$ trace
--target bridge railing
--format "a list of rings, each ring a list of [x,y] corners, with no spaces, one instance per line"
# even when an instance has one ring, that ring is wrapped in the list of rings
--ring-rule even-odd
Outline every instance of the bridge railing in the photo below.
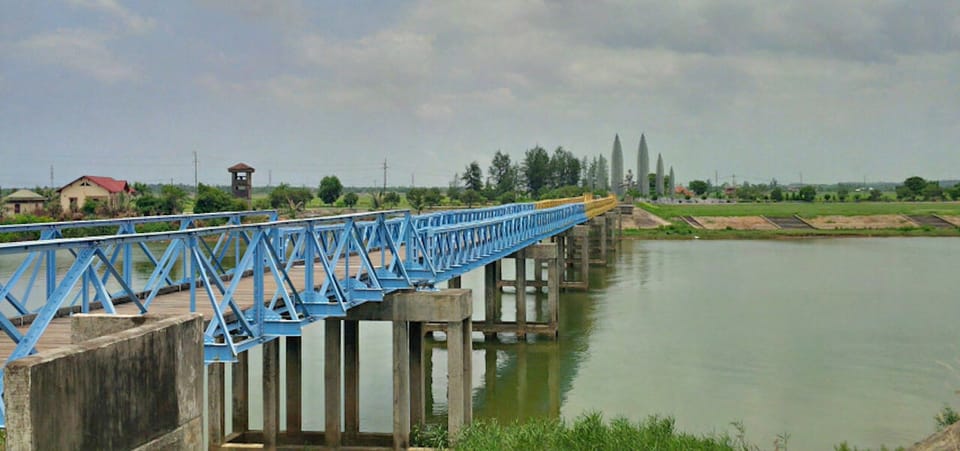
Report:
[[[177,224],[177,230],[194,229],[212,221],[222,221],[229,225],[241,225],[246,219],[261,218],[270,221],[277,221],[277,211],[266,210],[125,218],[81,221],[38,223],[0,226],[0,234],[35,233],[40,241],[64,238],[65,231],[78,229],[101,236],[137,234],[137,226],[146,224],[169,223]],[[0,275],[0,304],[13,308],[20,315],[34,314],[36,309],[30,307],[32,297],[38,297],[33,291],[39,280],[45,287],[45,296],[49,297],[56,288],[57,270],[65,265],[57,263],[58,253],[54,250],[41,251],[37,248],[31,248],[6,280]],[[96,270],[104,268],[104,264],[116,266],[122,282],[128,286],[133,284],[135,259],[143,259],[155,267],[168,267],[168,262],[181,250],[176,241],[171,241],[172,246],[162,249],[147,246],[145,242],[135,241],[117,245],[109,244],[101,250],[108,258],[104,261],[97,260],[94,264]],[[233,231],[219,235],[215,240],[204,240],[201,244],[209,256],[212,264],[226,273],[223,269],[232,265],[226,261],[229,255],[235,256],[232,266],[237,264],[241,248],[249,242],[249,235],[241,231]],[[185,278],[176,278],[171,275],[172,271],[165,271],[162,277],[153,274],[146,288],[180,285],[187,282]],[[107,284],[109,277],[101,277],[101,284]],[[113,234],[102,229],[115,230]],[[80,297],[77,293],[72,304]]]
[[[609,195],[609,196],[601,198],[585,200],[584,203],[586,216],[591,219],[595,217],[603,214],[617,207],[618,201],[616,195]]]
[[[561,233],[570,228],[587,220],[582,203],[572,203],[544,209],[527,210],[499,217],[495,220],[468,222],[431,228],[423,232],[429,259],[441,279],[446,280],[458,276],[524,248],[544,238]]]

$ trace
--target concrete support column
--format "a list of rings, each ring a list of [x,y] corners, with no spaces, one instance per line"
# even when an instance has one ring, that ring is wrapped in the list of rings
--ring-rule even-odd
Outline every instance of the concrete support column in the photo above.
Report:
[[[600,232],[599,236],[600,246],[600,256],[603,266],[606,266],[607,262],[607,250],[608,246],[607,237],[608,231],[606,215],[600,217]]]
[[[447,284],[448,288],[461,288],[461,278],[462,277],[458,276],[449,280]]]
[[[394,449],[405,449],[409,447],[410,424],[410,390],[409,325],[409,321],[393,321],[393,443]]]
[[[468,425],[472,423],[472,334],[472,318],[467,318],[462,321],[463,329],[462,353],[464,358],[463,365],[464,395],[463,399],[464,419],[464,424]]]
[[[409,333],[410,401],[410,421],[412,425],[422,426],[426,424],[425,396],[424,353],[423,339],[424,335],[424,322],[410,322]]]
[[[497,287],[499,279],[498,274],[499,261],[496,263],[488,263],[484,268],[484,295],[485,317],[484,321],[486,326],[491,327],[499,320],[497,309],[497,295],[499,291]],[[491,340],[496,338],[496,334],[492,332],[488,332],[484,334],[486,340]]]
[[[527,315],[526,308],[526,258],[524,250],[520,250],[515,253],[516,271],[516,279],[515,283],[516,293],[516,313],[517,335],[518,339],[522,339],[526,337],[526,319]]]
[[[288,437],[296,439],[302,436],[302,339],[298,336],[289,336],[285,338],[286,352],[286,429]]]
[[[246,351],[237,355],[237,362],[232,365],[232,429],[234,433],[242,433],[249,430],[249,355]]]
[[[581,281],[584,285],[585,288],[589,288],[589,226],[582,225],[584,226],[575,226],[574,229],[575,235],[578,235],[580,239],[581,255],[580,267]]]
[[[273,339],[263,344],[262,348],[263,358],[262,380],[263,406],[263,441],[264,449],[276,449],[278,444],[280,425],[280,364],[279,339]]]
[[[344,426],[345,436],[350,439],[356,438],[359,434],[360,427],[359,402],[359,321],[344,320],[343,325],[343,367],[344,409]]]
[[[462,321],[447,322],[447,331],[448,387],[448,430],[451,437],[456,437],[456,434],[472,419],[472,383],[471,378],[472,370],[471,365],[472,343],[470,338],[471,322],[469,318]]]
[[[340,379],[341,371],[341,321],[337,319],[328,319],[324,321],[325,328],[324,332],[325,338],[324,352],[325,356],[324,371],[325,419],[324,437],[326,446],[333,448],[339,447],[341,443],[341,383]]]
[[[424,368],[423,349],[420,340],[423,322],[444,323],[447,333],[449,390],[448,397],[449,415],[452,435],[463,426],[465,419],[472,417],[468,411],[472,406],[470,391],[471,365],[466,359],[471,355],[472,343],[469,338],[472,327],[472,305],[471,290],[449,289],[436,292],[405,290],[390,294],[381,302],[370,302],[352,308],[347,314],[346,320],[392,321],[393,335],[393,438],[395,448],[406,448],[409,443],[412,410],[415,417],[425,410],[427,395],[421,387],[421,382],[430,370]],[[411,393],[418,398],[411,401]]]
[[[224,388],[224,364],[207,364],[208,426],[208,442],[210,450],[219,450],[225,441]]]

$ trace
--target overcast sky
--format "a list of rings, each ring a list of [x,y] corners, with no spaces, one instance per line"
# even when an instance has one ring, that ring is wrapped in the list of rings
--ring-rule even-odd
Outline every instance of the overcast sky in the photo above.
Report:
[[[876,180],[898,181],[915,174],[931,179],[960,178],[960,0],[557,1],[553,2],[487,1],[288,1],[223,0],[140,2],[112,0],[4,1],[0,4],[0,187],[47,185],[52,164],[58,186],[86,173],[146,182],[193,182],[193,151],[199,152],[201,182],[228,184],[227,167],[241,160],[257,168],[254,181],[316,186],[324,175],[337,174],[346,185],[380,184],[385,157],[390,185],[444,185],[472,159],[486,168],[498,148],[517,158],[537,143],[551,150],[560,144],[578,156],[610,153],[615,132],[623,142],[626,168],[635,168],[640,133],[646,133],[653,164],[659,152],[681,181],[719,176],[724,183],[736,174],[738,181],[822,182]]]

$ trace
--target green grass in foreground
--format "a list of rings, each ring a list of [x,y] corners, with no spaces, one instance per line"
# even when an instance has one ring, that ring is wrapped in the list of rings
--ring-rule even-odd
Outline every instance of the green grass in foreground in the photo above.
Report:
[[[654,416],[640,422],[632,422],[624,418],[616,418],[606,423],[600,413],[591,413],[580,416],[571,425],[559,419],[536,419],[504,425],[492,420],[478,420],[461,432],[454,449],[461,450],[585,450],[615,450],[640,449],[673,450],[735,450],[742,451],[759,449],[746,442],[743,427],[736,422],[737,436],[731,436],[727,434],[698,436],[677,431],[673,419]],[[413,445],[443,448],[448,446],[446,434],[435,429],[432,433],[421,431],[413,436]],[[780,448],[785,449],[787,436],[781,436]]]
[[[637,204],[642,208],[665,219],[681,216],[771,216],[776,217],[797,215],[807,218],[831,215],[849,216],[890,214],[923,215],[937,214],[942,215],[960,215],[960,202],[829,202],[780,202],[776,203],[742,203],[720,204],[687,204],[667,205],[643,203]]]

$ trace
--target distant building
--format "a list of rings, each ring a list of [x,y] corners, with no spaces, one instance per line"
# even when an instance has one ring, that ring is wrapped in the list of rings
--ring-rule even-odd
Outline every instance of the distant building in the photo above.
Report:
[[[29,214],[34,215],[43,213],[44,209],[45,198],[41,195],[35,192],[28,190],[18,190],[3,199],[3,207],[4,213],[10,215]]]
[[[132,187],[124,180],[117,180],[110,177],[84,175],[57,190],[60,196],[61,206],[64,212],[77,211],[83,206],[88,199],[96,200],[115,207],[120,205],[122,195],[135,193]]]
[[[251,200],[252,196],[252,175],[255,171],[255,169],[244,163],[238,163],[228,168],[228,171],[232,176],[232,180],[231,187],[232,193],[235,197],[244,199]]]

